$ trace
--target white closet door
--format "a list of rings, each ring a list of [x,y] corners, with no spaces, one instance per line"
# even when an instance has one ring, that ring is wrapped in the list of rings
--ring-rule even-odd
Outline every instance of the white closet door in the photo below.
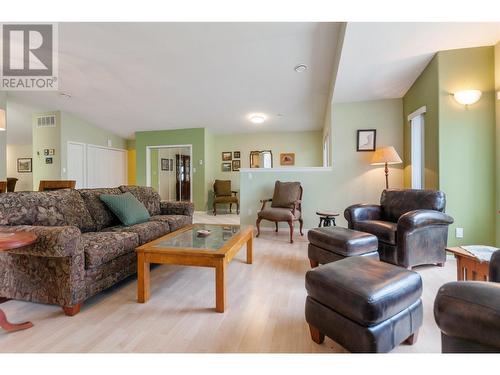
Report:
[[[67,178],[70,180],[75,180],[77,189],[86,187],[86,165],[85,167],[86,159],[86,149],[85,144],[81,143],[68,142],[67,155]]]
[[[115,187],[127,184],[127,158],[126,151],[98,146],[88,145],[87,148],[87,172],[88,180],[87,184],[89,188]]]

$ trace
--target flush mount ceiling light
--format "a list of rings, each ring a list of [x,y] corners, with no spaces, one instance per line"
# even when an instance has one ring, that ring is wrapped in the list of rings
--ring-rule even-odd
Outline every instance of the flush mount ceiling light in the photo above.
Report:
[[[260,113],[253,113],[255,114],[250,114],[248,117],[251,122],[255,124],[262,124],[267,118],[268,117],[264,114]]]
[[[306,71],[308,68],[308,66],[304,64],[298,64],[300,65],[295,66],[294,70],[298,73],[300,73]]]
[[[460,104],[465,105],[470,105],[475,103],[481,98],[482,94],[483,93],[479,90],[464,90],[456,92],[453,95],[455,100]]]

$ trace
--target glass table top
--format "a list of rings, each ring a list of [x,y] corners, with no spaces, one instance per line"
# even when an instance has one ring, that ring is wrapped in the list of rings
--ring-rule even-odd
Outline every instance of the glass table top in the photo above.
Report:
[[[152,247],[157,248],[190,248],[199,250],[214,251],[219,249],[230,239],[239,232],[241,226],[235,225],[230,225],[224,226],[220,225],[200,224],[196,224],[189,230],[184,231],[174,236],[159,242]],[[209,235],[205,237],[198,234],[199,230],[206,230],[211,231]]]

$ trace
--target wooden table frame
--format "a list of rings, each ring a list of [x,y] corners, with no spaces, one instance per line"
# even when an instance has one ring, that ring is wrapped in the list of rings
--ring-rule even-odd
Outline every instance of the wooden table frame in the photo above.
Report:
[[[147,302],[150,297],[150,263],[163,264],[170,264],[187,266],[210,267],[215,268],[216,298],[216,312],[224,313],[226,306],[226,287],[225,283],[227,266],[246,242],[247,257],[246,264],[252,264],[253,260],[253,238],[254,228],[250,226],[243,227],[228,240],[220,249],[212,251],[190,248],[155,248],[154,246],[161,242],[178,235],[183,232],[191,230],[195,225],[190,225],[141,246],[136,249],[137,254],[138,302],[143,303]]]
[[[464,249],[460,247],[453,247],[449,248],[446,248],[446,251],[453,253],[457,261],[457,281],[467,280],[488,281],[489,277],[489,262],[480,262],[480,260],[470,253]]]

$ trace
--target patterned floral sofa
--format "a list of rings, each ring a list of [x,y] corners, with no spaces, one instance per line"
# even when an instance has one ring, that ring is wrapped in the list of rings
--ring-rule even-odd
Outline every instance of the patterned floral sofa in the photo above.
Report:
[[[136,272],[136,256],[134,250],[138,246],[192,223],[194,207],[192,203],[182,202],[162,202],[158,193],[151,188],[135,186],[122,186],[115,188],[74,190],[70,189],[42,192],[25,192],[0,194],[0,232],[13,231],[32,231],[38,235],[38,243],[16,250],[0,253],[0,297],[43,303],[60,305],[68,316],[78,313],[84,300],[115,284]],[[100,194],[122,194],[129,191],[145,205],[151,215],[151,221],[127,227],[123,226],[99,199]]]

